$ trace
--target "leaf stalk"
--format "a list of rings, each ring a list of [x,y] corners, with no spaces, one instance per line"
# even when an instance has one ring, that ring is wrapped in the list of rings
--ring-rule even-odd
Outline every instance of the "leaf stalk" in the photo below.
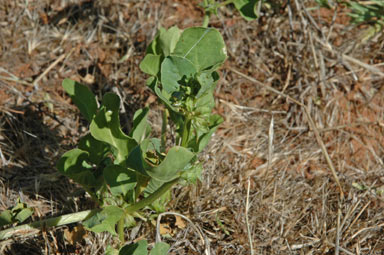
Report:
[[[0,231],[0,240],[4,240],[12,237],[21,236],[25,236],[29,234],[34,234],[34,233],[47,228],[60,226],[78,222],[85,220],[88,216],[92,214],[101,210],[102,209],[92,209],[94,210],[89,210],[73,213],[68,214],[56,217],[46,219],[10,228]]]

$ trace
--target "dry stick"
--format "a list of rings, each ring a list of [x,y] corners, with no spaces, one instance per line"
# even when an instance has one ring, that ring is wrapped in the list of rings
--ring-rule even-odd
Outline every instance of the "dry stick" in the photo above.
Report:
[[[200,228],[195,224],[187,217],[181,214],[174,212],[164,212],[159,215],[157,219],[156,230],[156,243],[161,242],[160,227],[160,223],[162,216],[169,215],[173,215],[181,217],[189,222],[193,228],[199,235],[205,247],[205,253],[206,255],[210,255],[210,243],[208,239],[204,234]]]
[[[247,228],[247,231],[249,242],[250,247],[251,255],[254,255],[253,245],[252,234],[250,228],[248,217],[249,203],[250,183],[250,177],[248,177],[247,195],[246,200],[245,216]]]
[[[274,128],[274,119],[272,114],[271,119],[268,134],[268,157],[267,166],[263,172],[262,175],[263,176],[269,171],[272,159],[273,151],[273,146]]]
[[[33,81],[33,85],[36,86],[41,79],[52,69],[67,56],[71,55],[74,49],[73,49],[67,54],[63,54],[51,64],[48,68]]]
[[[9,77],[3,76],[0,75],[0,80],[4,80],[18,83],[29,86],[33,86],[32,84],[23,80],[16,78]]]
[[[359,60],[349,56],[345,54],[341,54],[341,58],[360,66],[369,71],[378,75],[382,77],[384,77],[384,72],[372,65],[367,64]],[[334,50],[330,44],[327,44],[321,41],[319,38],[315,37],[315,38],[324,48],[325,49],[333,54],[338,55],[340,54],[335,50]]]
[[[369,202],[365,204],[365,205],[355,218],[349,226],[347,230],[346,231],[347,235],[349,233],[352,227],[357,221],[363,212],[364,212],[371,202],[372,201],[367,201]]]
[[[335,253],[333,254],[338,255],[339,255],[340,247],[340,229],[341,213],[341,203],[339,200],[338,211],[337,219],[336,236]]]
[[[338,177],[334,166],[332,162],[325,146],[320,136],[318,129],[311,116],[307,108],[304,104],[293,98],[271,87],[266,85],[255,79],[238,71],[238,70],[231,68],[228,69],[248,80],[258,85],[263,87],[268,90],[272,92],[282,96],[287,99],[290,100],[303,108],[308,120],[310,126],[315,135],[317,142],[319,145],[325,158],[328,165],[338,186],[340,192],[340,196],[341,200],[344,200],[344,194]]]

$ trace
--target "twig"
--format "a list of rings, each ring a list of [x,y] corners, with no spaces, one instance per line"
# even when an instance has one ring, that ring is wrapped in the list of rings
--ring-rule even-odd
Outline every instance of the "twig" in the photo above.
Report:
[[[349,255],[355,255],[355,254],[346,249],[342,247],[339,247],[339,250]],[[336,245],[330,242],[326,241],[325,241],[327,244],[333,247],[336,247]]]
[[[339,244],[340,246],[340,228],[341,212],[341,203],[339,200],[338,211],[337,219],[336,234],[335,251],[335,255],[339,255],[340,248]]]
[[[350,233],[348,232],[352,229],[351,228],[357,221],[361,215],[369,205],[371,202],[372,201],[368,201],[364,206],[362,209],[355,218],[349,226],[347,230],[346,229],[346,233]]]
[[[33,86],[32,84],[26,81],[22,80],[18,78],[9,77],[3,76],[0,75],[0,80],[4,80],[18,83],[29,86]]]
[[[206,255],[210,255],[210,243],[208,239],[204,234],[200,228],[195,224],[187,217],[181,214],[174,212],[164,212],[159,215],[157,219],[156,230],[156,243],[161,242],[160,227],[160,223],[162,216],[169,215],[173,215],[181,217],[190,223],[192,227],[199,235],[205,247],[205,253]]]
[[[48,68],[33,81],[33,85],[36,86],[37,86],[39,81],[52,69],[67,56],[71,55],[74,50],[73,48],[68,54],[63,54],[51,64]]]
[[[249,242],[250,247],[251,255],[254,255],[253,244],[252,234],[250,228],[250,226],[248,218],[249,202],[250,184],[250,177],[248,177],[247,193],[246,202],[245,212],[247,231]]]
[[[367,64],[359,60],[345,54],[341,54],[341,58],[360,66],[369,71],[378,75],[382,77],[384,77],[384,72],[372,65]],[[324,48],[325,49],[333,54],[338,55],[340,54],[332,48],[332,46],[321,41],[319,38],[315,37],[315,38]]]
[[[344,198],[344,194],[338,177],[334,166],[332,162],[325,146],[320,136],[319,131],[309,112],[307,108],[304,104],[293,98],[269,86],[264,84],[257,80],[232,68],[228,68],[230,70],[242,77],[258,85],[263,87],[268,90],[272,92],[282,96],[287,99],[295,103],[300,106],[304,109],[304,112],[308,119],[309,124],[311,128],[315,135],[317,142],[319,145],[329,167],[330,168],[336,183],[338,186],[340,193],[340,197],[343,202]]]

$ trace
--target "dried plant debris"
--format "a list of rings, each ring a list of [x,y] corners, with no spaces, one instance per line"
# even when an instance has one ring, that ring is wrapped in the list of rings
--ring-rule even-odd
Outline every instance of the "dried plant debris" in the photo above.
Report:
[[[229,58],[221,71],[221,78],[216,90],[217,106],[215,111],[225,119],[204,154],[205,162],[202,182],[196,187],[176,187],[170,207],[187,217],[200,228],[210,243],[211,254],[250,254],[248,227],[251,232],[254,254],[381,254],[384,249],[384,197],[383,193],[384,181],[384,79],[384,32],[380,30],[365,38],[365,23],[358,26],[349,23],[348,10],[343,5],[320,8],[314,0],[269,1],[259,6],[260,16],[257,21],[245,22],[230,8],[219,9],[219,18],[213,18],[211,24],[222,32],[227,45]],[[55,164],[63,152],[72,149],[87,129],[86,122],[59,86],[64,78],[70,78],[86,84],[100,98],[108,91],[118,92],[123,102],[121,125],[129,130],[134,111],[145,105],[157,106],[145,84],[146,76],[138,70],[147,45],[153,38],[159,24],[168,27],[176,24],[183,28],[201,23],[202,13],[197,1],[94,1],[6,1],[0,4],[0,211],[14,207],[19,199],[33,209],[32,220],[90,208],[90,197],[66,178],[56,174]],[[68,240],[68,233],[75,233],[76,226],[52,229],[21,238],[0,242],[0,254],[105,254],[105,244],[114,242],[109,234],[87,234]],[[171,227],[172,235],[168,240],[175,254],[202,254],[201,240],[188,226],[180,227],[170,219],[163,224]],[[295,99],[306,107],[338,175],[344,194],[343,199],[303,108],[288,98]],[[129,232],[133,241],[145,237],[155,242],[155,226],[150,222],[143,222]],[[248,226],[246,222],[246,204],[248,179],[250,183],[248,216]],[[260,82],[256,83],[234,72],[240,72]],[[159,116],[150,116],[150,121],[159,122]],[[69,199],[74,194],[77,199]]]

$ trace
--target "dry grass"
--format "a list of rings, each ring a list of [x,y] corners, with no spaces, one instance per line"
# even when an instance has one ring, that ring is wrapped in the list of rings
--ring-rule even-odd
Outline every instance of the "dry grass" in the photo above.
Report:
[[[170,209],[189,217],[210,241],[211,254],[250,254],[249,235],[253,241],[254,254],[383,254],[384,248],[384,135],[384,94],[383,85],[384,35],[382,31],[367,41],[361,40],[364,27],[350,27],[344,9],[326,10],[313,10],[314,2],[293,0],[276,10],[262,10],[263,16],[257,21],[246,23],[231,8],[221,10],[220,17],[212,20],[212,24],[222,32],[228,47],[229,58],[222,70],[222,78],[217,88],[217,111],[226,119],[201,159],[206,161],[203,182],[195,187],[177,187]],[[84,192],[67,179],[56,174],[54,164],[64,151],[73,147],[86,130],[85,123],[60,87],[61,80],[68,77],[87,83],[99,97],[107,91],[119,92],[124,101],[123,125],[129,129],[132,112],[144,105],[158,106],[144,84],[145,78],[138,68],[146,46],[153,37],[158,25],[187,27],[200,24],[203,14],[193,1],[160,1],[152,4],[147,1],[55,1],[21,1],[4,1],[0,5],[0,210],[13,206],[18,197],[36,209],[34,219],[92,208],[92,204]],[[0,254],[103,254],[106,244],[114,241],[109,235],[88,233],[81,242],[72,244],[64,237],[65,229],[74,229],[70,226],[1,242]],[[183,228],[178,227],[171,216],[162,221],[172,229],[172,238],[168,239],[174,254],[203,254],[205,248],[200,239],[187,223]],[[145,237],[155,241],[155,227],[151,222],[140,222],[137,227],[128,232],[131,241]],[[343,192],[343,198],[330,168],[333,164]],[[249,187],[249,205],[246,218],[248,183]],[[152,120],[156,125],[158,117],[154,113]]]

